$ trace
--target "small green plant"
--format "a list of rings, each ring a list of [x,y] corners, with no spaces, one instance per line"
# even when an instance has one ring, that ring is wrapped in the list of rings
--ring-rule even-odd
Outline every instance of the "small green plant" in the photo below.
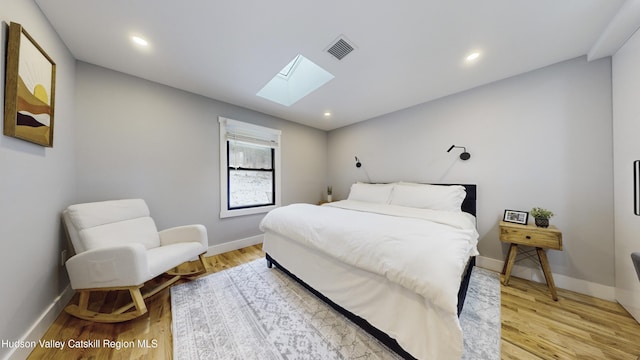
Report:
[[[539,207],[535,207],[531,210],[530,214],[536,219],[548,219],[552,217],[554,215],[552,211]]]
[[[332,195],[332,186],[328,186],[327,189],[327,195]]]

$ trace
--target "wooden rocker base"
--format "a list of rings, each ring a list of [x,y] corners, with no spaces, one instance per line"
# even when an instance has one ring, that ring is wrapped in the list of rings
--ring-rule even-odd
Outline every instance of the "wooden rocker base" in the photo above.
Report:
[[[78,305],[73,304],[66,307],[64,311],[75,317],[85,320],[104,323],[115,323],[127,321],[134,319],[143,315],[148,311],[144,300],[156,294],[177,282],[182,277],[178,276],[174,276],[155,287],[143,295],[141,291],[142,285],[138,286],[124,287],[117,287],[93,289],[85,289],[79,290],[79,301]],[[89,309],[89,298],[92,291],[114,291],[117,290],[128,290],[132,298],[131,302],[109,313],[105,313],[94,311]]]
[[[171,286],[183,277],[189,277],[207,272],[208,268],[207,269],[204,253],[198,256],[203,269],[196,270],[192,272],[166,272],[172,277],[161,283],[149,291],[142,294],[141,289],[143,285],[124,287],[115,287],[78,290],[79,294],[79,301],[77,305],[74,304],[66,306],[64,311],[73,316],[84,320],[103,323],[115,323],[129,321],[144,315],[148,311],[144,300]],[[89,299],[92,291],[114,291],[116,290],[128,290],[132,299],[131,302],[109,313],[98,312],[89,309]]]
[[[192,271],[183,272],[185,271],[179,271],[177,267],[172,270],[166,272],[165,274],[172,276],[178,276],[185,277],[189,279],[193,278],[193,277],[206,273],[208,270],[208,266],[207,268],[205,257],[205,253],[199,255],[199,259],[201,267],[201,269],[197,269]]]

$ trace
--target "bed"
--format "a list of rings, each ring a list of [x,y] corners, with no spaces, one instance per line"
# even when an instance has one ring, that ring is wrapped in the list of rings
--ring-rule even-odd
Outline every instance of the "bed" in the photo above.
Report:
[[[462,332],[458,318],[463,305],[469,278],[477,253],[478,235],[475,224],[476,185],[391,183],[390,184],[353,184],[348,199],[319,206],[307,204],[294,204],[275,209],[265,216],[260,225],[265,234],[263,246],[269,267],[274,264],[405,358],[430,359],[460,359],[463,349]]]

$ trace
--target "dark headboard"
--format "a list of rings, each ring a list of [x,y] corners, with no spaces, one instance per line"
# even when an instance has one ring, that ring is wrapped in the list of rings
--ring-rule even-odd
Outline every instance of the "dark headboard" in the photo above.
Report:
[[[462,211],[467,212],[475,216],[476,216],[476,191],[477,185],[473,184],[462,184],[466,190],[466,197],[462,205]]]

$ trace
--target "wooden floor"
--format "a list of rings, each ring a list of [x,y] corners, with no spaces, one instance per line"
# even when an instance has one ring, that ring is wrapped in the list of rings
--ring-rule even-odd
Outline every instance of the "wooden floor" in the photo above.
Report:
[[[558,289],[559,302],[552,301],[545,284],[539,284],[512,277],[508,287],[502,287],[502,341],[502,359],[640,359],[640,325],[618,304]],[[147,300],[149,313],[135,320],[118,324],[97,324],[74,318],[63,312],[42,339],[66,342],[64,351],[37,346],[28,359],[172,359],[170,293],[168,289]],[[258,245],[208,258],[211,272],[217,272],[265,256]],[[101,306],[106,310],[120,302],[128,300],[124,294],[112,294],[103,298],[91,299],[95,306]],[[86,348],[68,349],[70,343]],[[86,347],[95,344],[97,339],[100,346],[96,348]],[[113,341],[105,347],[104,340]],[[140,346],[146,342],[149,346]]]
[[[558,302],[552,300],[546,284],[542,284],[511,277],[508,286],[501,289],[502,359],[628,359],[635,360],[640,359],[640,326],[619,304],[602,300],[562,289],[558,289]]]

